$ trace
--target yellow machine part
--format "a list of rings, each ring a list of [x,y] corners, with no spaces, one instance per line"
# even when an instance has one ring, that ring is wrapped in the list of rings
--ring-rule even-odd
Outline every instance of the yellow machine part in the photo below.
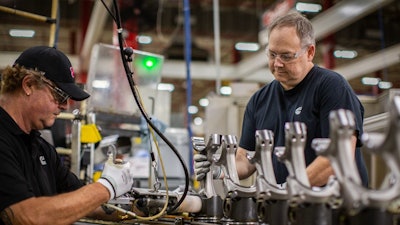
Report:
[[[87,125],[82,125],[81,130],[81,143],[95,143],[99,142],[102,138],[100,133],[96,125],[94,124],[85,124]]]

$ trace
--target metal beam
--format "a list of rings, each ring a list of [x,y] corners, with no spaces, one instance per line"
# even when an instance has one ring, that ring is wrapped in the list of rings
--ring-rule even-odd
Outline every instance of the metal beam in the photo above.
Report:
[[[315,34],[317,41],[339,30],[360,19],[393,1],[394,0],[352,0],[350,1],[342,1],[338,3],[329,9],[313,18],[312,22],[315,29]]]
[[[364,57],[350,64],[347,64],[343,66],[337,68],[334,70],[342,75],[348,80],[373,72],[377,71],[381,69],[385,68],[400,62],[400,44],[398,44],[382,50]]]
[[[400,62],[400,44],[398,44],[382,50],[378,52],[371,54],[340,67],[335,68],[334,70],[343,76],[347,80],[349,80],[370,73],[386,68]],[[252,74],[242,80],[246,81],[270,82],[273,78],[268,69],[263,68]]]
[[[101,1],[95,1],[91,16],[85,36],[80,55],[82,60],[81,62],[80,69],[87,72],[90,59],[91,51],[94,44],[97,43],[104,31],[104,26],[109,14],[104,6]],[[104,0],[105,3],[110,9],[112,1],[110,0]]]
[[[384,6],[393,1],[394,0],[346,0],[340,2],[326,11],[321,13],[312,19],[312,23],[315,31],[315,36],[317,40],[321,39],[332,33],[333,33],[354,22],[383,6]],[[231,79],[237,80],[244,79],[251,74],[257,74],[257,71],[268,66],[266,58],[263,52],[259,52],[242,61],[238,64],[234,74],[231,75]],[[266,32],[264,32],[265,39],[267,37]]]
[[[400,62],[400,43],[375,53],[371,54],[340,67],[335,68],[335,71],[344,76],[348,80],[388,67]],[[186,79],[186,66],[184,61],[170,60],[164,63],[162,71],[162,77],[169,78],[182,79]],[[194,62],[191,64],[192,68],[192,73],[193,79],[215,80],[217,76],[214,64],[203,62]],[[262,68],[238,80],[243,81],[266,83],[272,81],[274,78],[268,68]],[[12,64],[20,53],[14,52],[0,52],[0,68]],[[221,65],[220,71],[221,75],[221,79],[231,79],[231,74],[238,70],[237,66],[233,65]],[[75,70],[79,72],[79,63],[78,56],[74,55],[68,55]]]

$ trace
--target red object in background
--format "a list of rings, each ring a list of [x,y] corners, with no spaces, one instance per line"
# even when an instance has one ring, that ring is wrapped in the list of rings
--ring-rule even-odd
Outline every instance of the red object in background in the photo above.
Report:
[[[333,69],[335,66],[335,59],[333,53],[334,53],[335,45],[335,39],[334,34],[330,34],[330,35],[326,37],[323,41],[323,45],[324,44],[326,48],[323,53],[323,57],[324,67],[329,69]],[[327,1],[323,1],[323,10],[326,10],[333,6],[333,1],[331,0],[325,0]]]
[[[140,16],[141,12],[140,5],[140,1],[133,1],[121,0],[118,2],[121,14],[121,26],[123,30],[124,47],[130,47],[134,49],[138,49],[138,44],[136,39],[139,31],[138,20],[139,15]],[[116,24],[114,23],[113,41],[113,45],[119,45],[118,40],[118,34]]]

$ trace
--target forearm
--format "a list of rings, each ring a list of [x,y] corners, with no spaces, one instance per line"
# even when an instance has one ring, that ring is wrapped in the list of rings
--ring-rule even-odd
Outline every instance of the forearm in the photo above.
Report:
[[[247,158],[247,150],[246,150],[242,148],[238,148],[237,152],[236,153],[236,165],[239,179],[243,179],[247,178],[252,175],[255,171],[256,169],[254,165],[250,163],[248,159]]]
[[[314,186],[321,186],[325,185],[328,181],[329,177],[334,174],[334,170],[331,166],[330,161],[326,157],[318,156],[306,169],[307,174],[311,185]],[[356,144],[357,140],[356,136],[352,136],[352,143],[351,143],[353,151],[352,155],[354,160],[355,154]]]
[[[22,224],[26,225],[33,224],[39,224],[43,225],[47,224],[51,225],[66,224],[71,224],[93,211],[103,203],[108,201],[110,195],[107,189],[102,185],[98,183],[94,183],[85,186],[75,191],[50,197],[41,197],[28,199],[13,205],[5,210],[7,212],[7,216],[12,225]],[[3,212],[2,219],[4,214]]]
[[[306,170],[309,180],[311,186],[322,186],[326,184],[328,180],[331,175],[334,175],[334,172],[332,168],[328,159],[324,157],[320,156],[318,156],[306,169]]]

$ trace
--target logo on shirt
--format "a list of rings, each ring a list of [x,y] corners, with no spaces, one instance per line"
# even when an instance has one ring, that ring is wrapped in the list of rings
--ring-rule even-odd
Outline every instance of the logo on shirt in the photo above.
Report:
[[[39,156],[39,158],[41,165],[44,165],[42,166],[47,165],[47,163],[44,156]]]
[[[302,111],[302,107],[298,107],[297,109],[296,107],[295,114],[296,115],[300,115],[301,111]]]

